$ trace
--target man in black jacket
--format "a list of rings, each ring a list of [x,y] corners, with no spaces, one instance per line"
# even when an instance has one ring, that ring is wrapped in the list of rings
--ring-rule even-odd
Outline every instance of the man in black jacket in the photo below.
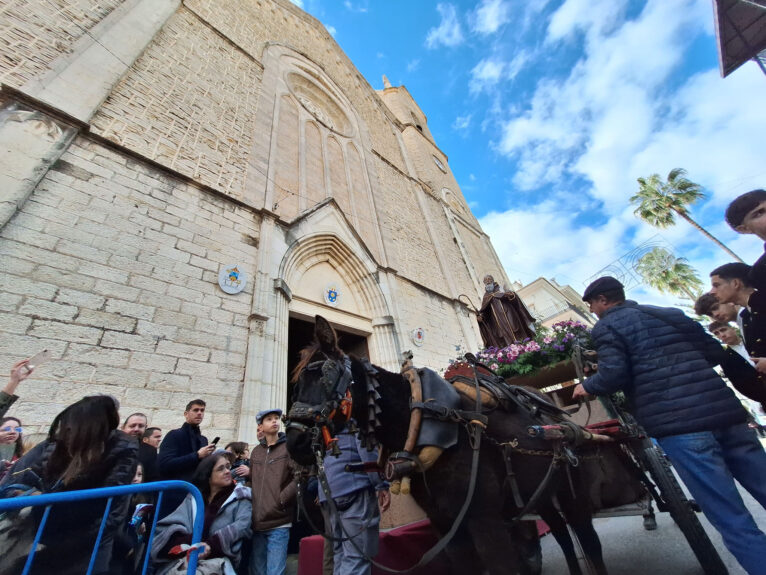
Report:
[[[676,309],[641,305],[625,299],[623,287],[615,278],[603,277],[588,286],[583,297],[599,320],[591,332],[598,354],[598,371],[575,388],[574,396],[603,395],[624,391],[633,414],[649,435],[655,438],[669,457],[675,469],[711,523],[721,534],[725,544],[749,574],[763,574],[766,563],[766,535],[759,530],[736,488],[734,478],[766,508],[766,455],[754,432],[748,428],[744,408],[713,368],[722,351],[720,346],[701,326]]]
[[[733,303],[743,307],[742,318],[742,334],[745,346],[757,369],[761,374],[766,373],[766,290],[758,291],[753,287],[751,275],[752,269],[749,265],[739,262],[732,262],[718,267],[710,273],[711,281],[711,291],[721,303]]]
[[[190,482],[200,460],[208,456],[214,452],[216,445],[208,445],[208,439],[201,434],[199,427],[204,418],[206,403],[201,399],[196,399],[189,402],[184,413],[185,422],[180,428],[169,431],[160,445],[158,460],[160,476],[164,480],[176,479]],[[186,493],[179,491],[172,491],[164,494],[160,518],[173,511],[184,499]]]
[[[756,235],[761,241],[766,241],[766,189],[756,189],[741,195],[731,202],[726,211],[725,218],[728,224],[739,233]],[[750,274],[751,284],[757,289],[766,291],[766,254],[765,252],[753,265]],[[766,252],[766,244],[764,244],[764,251]]]
[[[143,469],[143,483],[157,481],[159,478],[159,473],[157,467],[157,449],[143,442],[143,437],[148,425],[147,415],[137,412],[128,416],[124,422],[121,430],[135,439],[138,444],[138,454],[139,462]]]

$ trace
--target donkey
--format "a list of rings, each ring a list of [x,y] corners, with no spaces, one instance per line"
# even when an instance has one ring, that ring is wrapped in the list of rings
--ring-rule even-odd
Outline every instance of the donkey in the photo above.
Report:
[[[517,522],[513,520],[520,510],[508,487],[506,462],[499,444],[515,438],[519,449],[512,452],[512,465],[519,491],[524,501],[528,501],[548,472],[552,457],[548,441],[528,437],[526,427],[539,423],[526,413],[497,410],[489,414],[489,421],[480,447],[478,475],[471,505],[455,536],[444,550],[452,575],[466,575],[486,571],[489,575],[512,574],[532,575],[530,567],[523,559],[517,537],[513,536]],[[352,409],[351,413],[366,441],[374,441],[392,452],[401,450],[405,443],[410,419],[410,383],[401,375],[373,366],[375,374],[371,375],[367,364],[355,358],[350,358]],[[548,525],[563,551],[571,575],[582,574],[566,524],[571,526],[595,572],[602,575],[607,573],[603,560],[600,541],[592,525],[592,513],[588,497],[575,468],[570,468],[570,472],[558,472],[534,509]],[[460,430],[458,444],[446,450],[427,472],[412,477],[412,495],[426,513],[437,532],[442,535],[450,530],[467,495],[473,451],[467,434]],[[317,315],[313,344],[301,352],[301,360],[294,372],[293,405],[321,405],[331,399],[333,381],[327,382],[327,374],[338,374],[336,379],[349,379],[347,357],[338,346],[336,333],[326,320]],[[288,417],[287,448],[292,458],[301,465],[314,464],[311,428],[316,421],[300,415],[300,409],[293,409]],[[323,359],[321,370],[309,362],[318,357]],[[473,410],[473,401],[465,399],[463,409]],[[336,431],[344,422],[335,421]]]

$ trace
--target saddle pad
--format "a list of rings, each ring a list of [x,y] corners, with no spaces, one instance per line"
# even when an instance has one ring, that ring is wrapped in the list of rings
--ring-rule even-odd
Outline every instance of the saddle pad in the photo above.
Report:
[[[451,421],[440,421],[424,410],[421,427],[415,447],[434,446],[446,449],[455,445],[458,439],[458,425]],[[456,389],[451,385],[436,372],[426,368],[422,368],[417,370],[421,381],[423,402],[434,401],[437,405],[456,410],[460,405],[460,397]]]

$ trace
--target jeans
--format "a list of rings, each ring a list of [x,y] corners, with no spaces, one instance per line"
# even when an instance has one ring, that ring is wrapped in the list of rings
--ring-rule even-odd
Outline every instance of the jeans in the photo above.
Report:
[[[720,533],[727,548],[747,572],[752,575],[763,574],[766,563],[766,535],[759,529],[736,488],[735,479],[766,509],[766,454],[755,433],[743,423],[713,431],[692,433],[659,438],[658,442],[670,459],[676,471],[710,522]]]
[[[338,540],[332,542],[334,551],[333,558],[334,563],[333,570],[334,575],[371,575],[371,562],[363,556],[374,557],[377,553],[380,516],[376,491],[369,489],[362,489],[345,496],[341,496],[334,499],[338,512],[330,517],[332,530],[330,534]],[[349,536],[353,537],[349,540],[339,541]]]
[[[265,531],[254,531],[252,539],[252,552],[249,571],[250,575],[284,575],[286,571],[287,552],[290,532],[290,527],[281,527]]]

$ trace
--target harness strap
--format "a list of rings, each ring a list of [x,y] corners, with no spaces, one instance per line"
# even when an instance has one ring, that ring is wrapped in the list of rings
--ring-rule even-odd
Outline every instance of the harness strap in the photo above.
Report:
[[[516,507],[523,508],[524,504],[523,499],[521,496],[512,463],[512,451],[509,445],[504,445],[503,450],[504,460],[506,468],[506,478],[510,486],[511,491]]]
[[[407,358],[402,365],[401,372],[410,384],[411,395],[410,404],[410,422],[407,437],[405,442],[404,451],[413,452],[420,432],[422,417],[422,410],[415,404],[422,404],[423,395],[422,392],[422,384],[417,371],[412,364],[412,355],[409,351]]]
[[[461,525],[470,506],[475,490],[477,480],[481,438],[488,419],[481,411],[478,376],[474,364],[474,378],[477,394],[476,411],[470,419],[463,419],[469,438],[469,442],[473,450],[469,483],[466,498],[458,514],[449,531],[430,549],[426,552],[416,564],[406,570],[395,570],[378,563],[364,553],[352,538],[357,536],[349,536],[339,516],[339,523],[343,533],[361,556],[368,560],[379,569],[388,573],[399,574],[405,574],[417,569],[433,560],[450,542]],[[337,513],[326,477],[322,478],[324,471],[320,452],[316,451],[316,455],[318,464],[320,485],[325,492],[330,513]],[[472,360],[470,355],[466,353],[466,359]]]
[[[538,502],[549,487],[552,480],[561,464],[561,458],[557,453],[553,458],[544,478],[528,501],[517,515],[510,520],[511,524],[518,522],[520,520],[536,506]]]
[[[486,427],[488,420],[487,415],[482,412],[480,407],[475,411],[448,408],[447,406],[438,403],[434,400],[430,399],[424,402],[413,402],[410,406],[419,408],[426,412],[435,419],[442,421],[452,421],[462,423],[467,423],[475,420]]]

